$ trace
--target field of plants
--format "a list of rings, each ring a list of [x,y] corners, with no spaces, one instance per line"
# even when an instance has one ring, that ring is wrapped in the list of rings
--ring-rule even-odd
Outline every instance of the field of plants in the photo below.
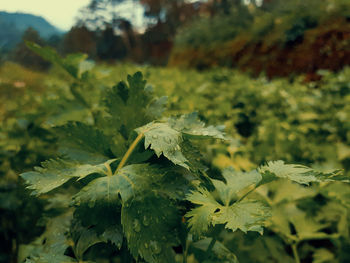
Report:
[[[94,64],[83,55],[76,54],[62,58],[52,49],[30,44],[30,48],[54,65],[48,73],[35,72],[8,61],[0,66],[0,240],[4,240],[0,249],[0,262],[50,263],[91,262],[207,263],[224,262],[344,263],[350,261],[350,67],[335,73],[324,71],[317,72],[323,77],[316,82],[305,82],[303,76],[290,79],[275,79],[271,81],[262,76],[255,78],[231,69],[216,68],[206,71],[185,70],[128,64],[110,65]]]

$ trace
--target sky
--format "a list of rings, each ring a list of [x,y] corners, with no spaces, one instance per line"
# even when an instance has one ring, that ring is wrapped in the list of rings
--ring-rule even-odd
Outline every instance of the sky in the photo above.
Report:
[[[45,18],[48,22],[62,30],[69,30],[74,23],[77,14],[79,9],[87,5],[91,0],[0,0],[0,10],[10,12],[19,12],[28,13],[41,16]]]

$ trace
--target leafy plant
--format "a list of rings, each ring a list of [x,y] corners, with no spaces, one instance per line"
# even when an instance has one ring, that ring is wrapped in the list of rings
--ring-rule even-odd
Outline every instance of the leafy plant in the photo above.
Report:
[[[137,72],[127,77],[127,83],[122,81],[112,88],[107,88],[97,93],[88,85],[84,84],[86,78],[73,74],[76,79],[74,95],[84,105],[87,116],[94,116],[80,121],[71,121],[53,128],[59,139],[60,153],[57,158],[44,161],[41,166],[21,175],[34,195],[40,196],[48,200],[44,219],[46,230],[35,242],[22,248],[21,258],[26,258],[26,262],[98,262],[104,259],[118,258],[120,262],[190,262],[237,262],[237,258],[231,250],[225,246],[223,235],[251,231],[262,234],[264,226],[270,219],[274,209],[262,198],[254,197],[257,188],[277,180],[287,179],[306,186],[312,183],[334,181],[347,182],[348,178],[337,171],[326,173],[316,171],[306,166],[286,164],[282,161],[270,162],[249,173],[228,168],[219,173],[209,169],[201,153],[202,145],[214,139],[227,140],[222,126],[205,126],[196,113],[161,118],[167,99],[154,97],[141,73]],[[66,67],[60,58],[54,57],[53,51],[35,46],[36,51],[45,55],[70,72],[78,72],[77,68]],[[101,95],[88,102],[85,92],[94,92]],[[296,252],[294,261],[299,262]]]

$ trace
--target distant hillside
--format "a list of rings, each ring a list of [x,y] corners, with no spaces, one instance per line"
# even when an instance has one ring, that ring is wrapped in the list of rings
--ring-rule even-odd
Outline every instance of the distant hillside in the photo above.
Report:
[[[14,13],[0,12],[0,49],[8,49],[12,48],[15,44],[19,42],[23,33],[27,28],[31,27],[38,31],[41,37],[48,38],[53,35],[58,34],[64,33],[52,25],[42,17],[29,14],[21,13]]]

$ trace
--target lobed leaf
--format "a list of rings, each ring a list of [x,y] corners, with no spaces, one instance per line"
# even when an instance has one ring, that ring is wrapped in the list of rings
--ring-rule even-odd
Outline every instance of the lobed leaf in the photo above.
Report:
[[[182,143],[190,143],[186,140],[184,141],[185,136],[193,138],[212,138],[225,139],[224,135],[222,131],[222,127],[212,127],[214,126],[205,127],[204,123],[198,120],[196,113],[184,115],[178,118],[169,118],[167,123],[160,123],[152,122],[135,130],[139,134],[143,133],[145,137],[145,149],[149,147],[154,150],[158,157],[162,154],[175,164],[190,170],[191,163],[184,155],[184,151],[185,151],[188,156],[192,156],[191,155],[189,146],[183,151],[182,147],[187,147]],[[196,168],[201,167],[196,164]]]
[[[27,172],[20,175],[25,180],[28,185],[27,188],[34,190],[32,193],[38,195],[49,192],[61,186],[68,181],[73,178],[78,180],[82,179],[87,176],[94,173],[105,174],[107,171],[104,163],[96,165],[84,164],[79,163],[65,160],[61,159],[52,159],[46,161],[42,163],[42,167],[35,167],[33,171]],[[113,159],[106,162],[107,164],[116,160]]]
[[[254,170],[250,172],[246,172],[236,171],[231,167],[230,167],[223,170],[223,176],[226,181],[226,184],[222,181],[213,179],[212,181],[218,194],[220,199],[224,204],[228,204],[237,198],[237,193],[249,186],[258,184],[262,178],[260,174]]]
[[[162,154],[171,161],[175,164],[182,166],[189,169],[188,160],[184,156],[181,151],[180,143],[182,142],[182,137],[181,133],[171,128],[168,124],[162,123],[155,123],[153,122],[135,130],[139,133],[143,133],[145,137],[145,146],[146,150],[149,147],[154,150],[158,157]]]
[[[210,226],[214,226],[217,224],[223,224],[227,228],[233,231],[239,229],[244,232],[251,231],[256,231],[262,234],[262,227],[265,221],[270,215],[270,209],[262,203],[258,201],[242,200],[237,200],[237,193],[242,190],[251,185],[255,185],[261,180],[261,176],[255,171],[247,173],[234,171],[231,167],[223,171],[223,173],[226,183],[214,179],[212,180],[215,187],[215,191],[211,192],[201,187],[196,190],[191,192],[187,197],[187,200],[198,206],[185,215],[189,218],[189,224],[192,232],[199,236],[203,234],[208,230]]]
[[[65,252],[70,245],[70,241],[65,234],[68,232],[72,218],[72,211],[67,211],[67,212],[54,218],[49,219],[46,224],[46,229],[44,233],[36,240],[31,252],[31,256],[24,262],[46,263],[50,262],[57,263],[68,262],[66,263],[76,262],[76,260],[70,257],[64,255]]]
[[[189,191],[190,185],[188,180],[174,170],[166,170],[159,166],[144,164],[132,164],[124,167],[114,175],[97,178],[81,189],[79,193],[74,196],[73,203],[77,205],[87,204],[91,207],[95,206],[97,202],[106,203],[117,203],[119,199],[120,194],[123,204],[143,192],[152,191],[160,195],[166,196],[172,199],[176,199],[184,197],[185,193]]]
[[[274,180],[278,178],[284,178],[289,179],[295,182],[308,185],[312,182],[321,182],[336,181],[349,182],[349,178],[342,176],[341,171],[337,170],[327,173],[320,172],[306,166],[293,164],[285,164],[284,161],[278,160],[280,161],[270,161],[265,165],[260,167],[258,170],[262,177],[263,178],[261,184]]]
[[[133,75],[128,75],[127,80],[128,80],[128,84],[124,82],[120,82],[109,91],[107,93],[104,100],[107,112],[110,114],[109,121],[111,124],[112,130],[119,132],[127,140],[130,133],[136,128],[146,124],[156,118],[159,118],[164,110],[167,99],[166,97],[157,98],[153,98],[152,94],[145,88],[146,84],[146,80],[144,80],[141,72],[137,72]]]
[[[169,118],[168,122],[172,128],[183,133],[184,134],[196,138],[205,137],[209,137],[219,139],[225,139],[224,133],[223,131],[225,127],[223,126],[211,126],[205,127],[205,123],[199,120],[196,112],[191,113],[183,115],[178,118],[173,117]]]
[[[110,138],[106,136],[103,132],[90,125],[78,122],[70,122],[62,126],[56,127],[55,130],[57,134],[61,140],[61,152],[67,157],[73,160],[81,162],[87,162],[93,164],[99,163],[105,161],[109,159],[113,156],[110,149],[111,142]]]

